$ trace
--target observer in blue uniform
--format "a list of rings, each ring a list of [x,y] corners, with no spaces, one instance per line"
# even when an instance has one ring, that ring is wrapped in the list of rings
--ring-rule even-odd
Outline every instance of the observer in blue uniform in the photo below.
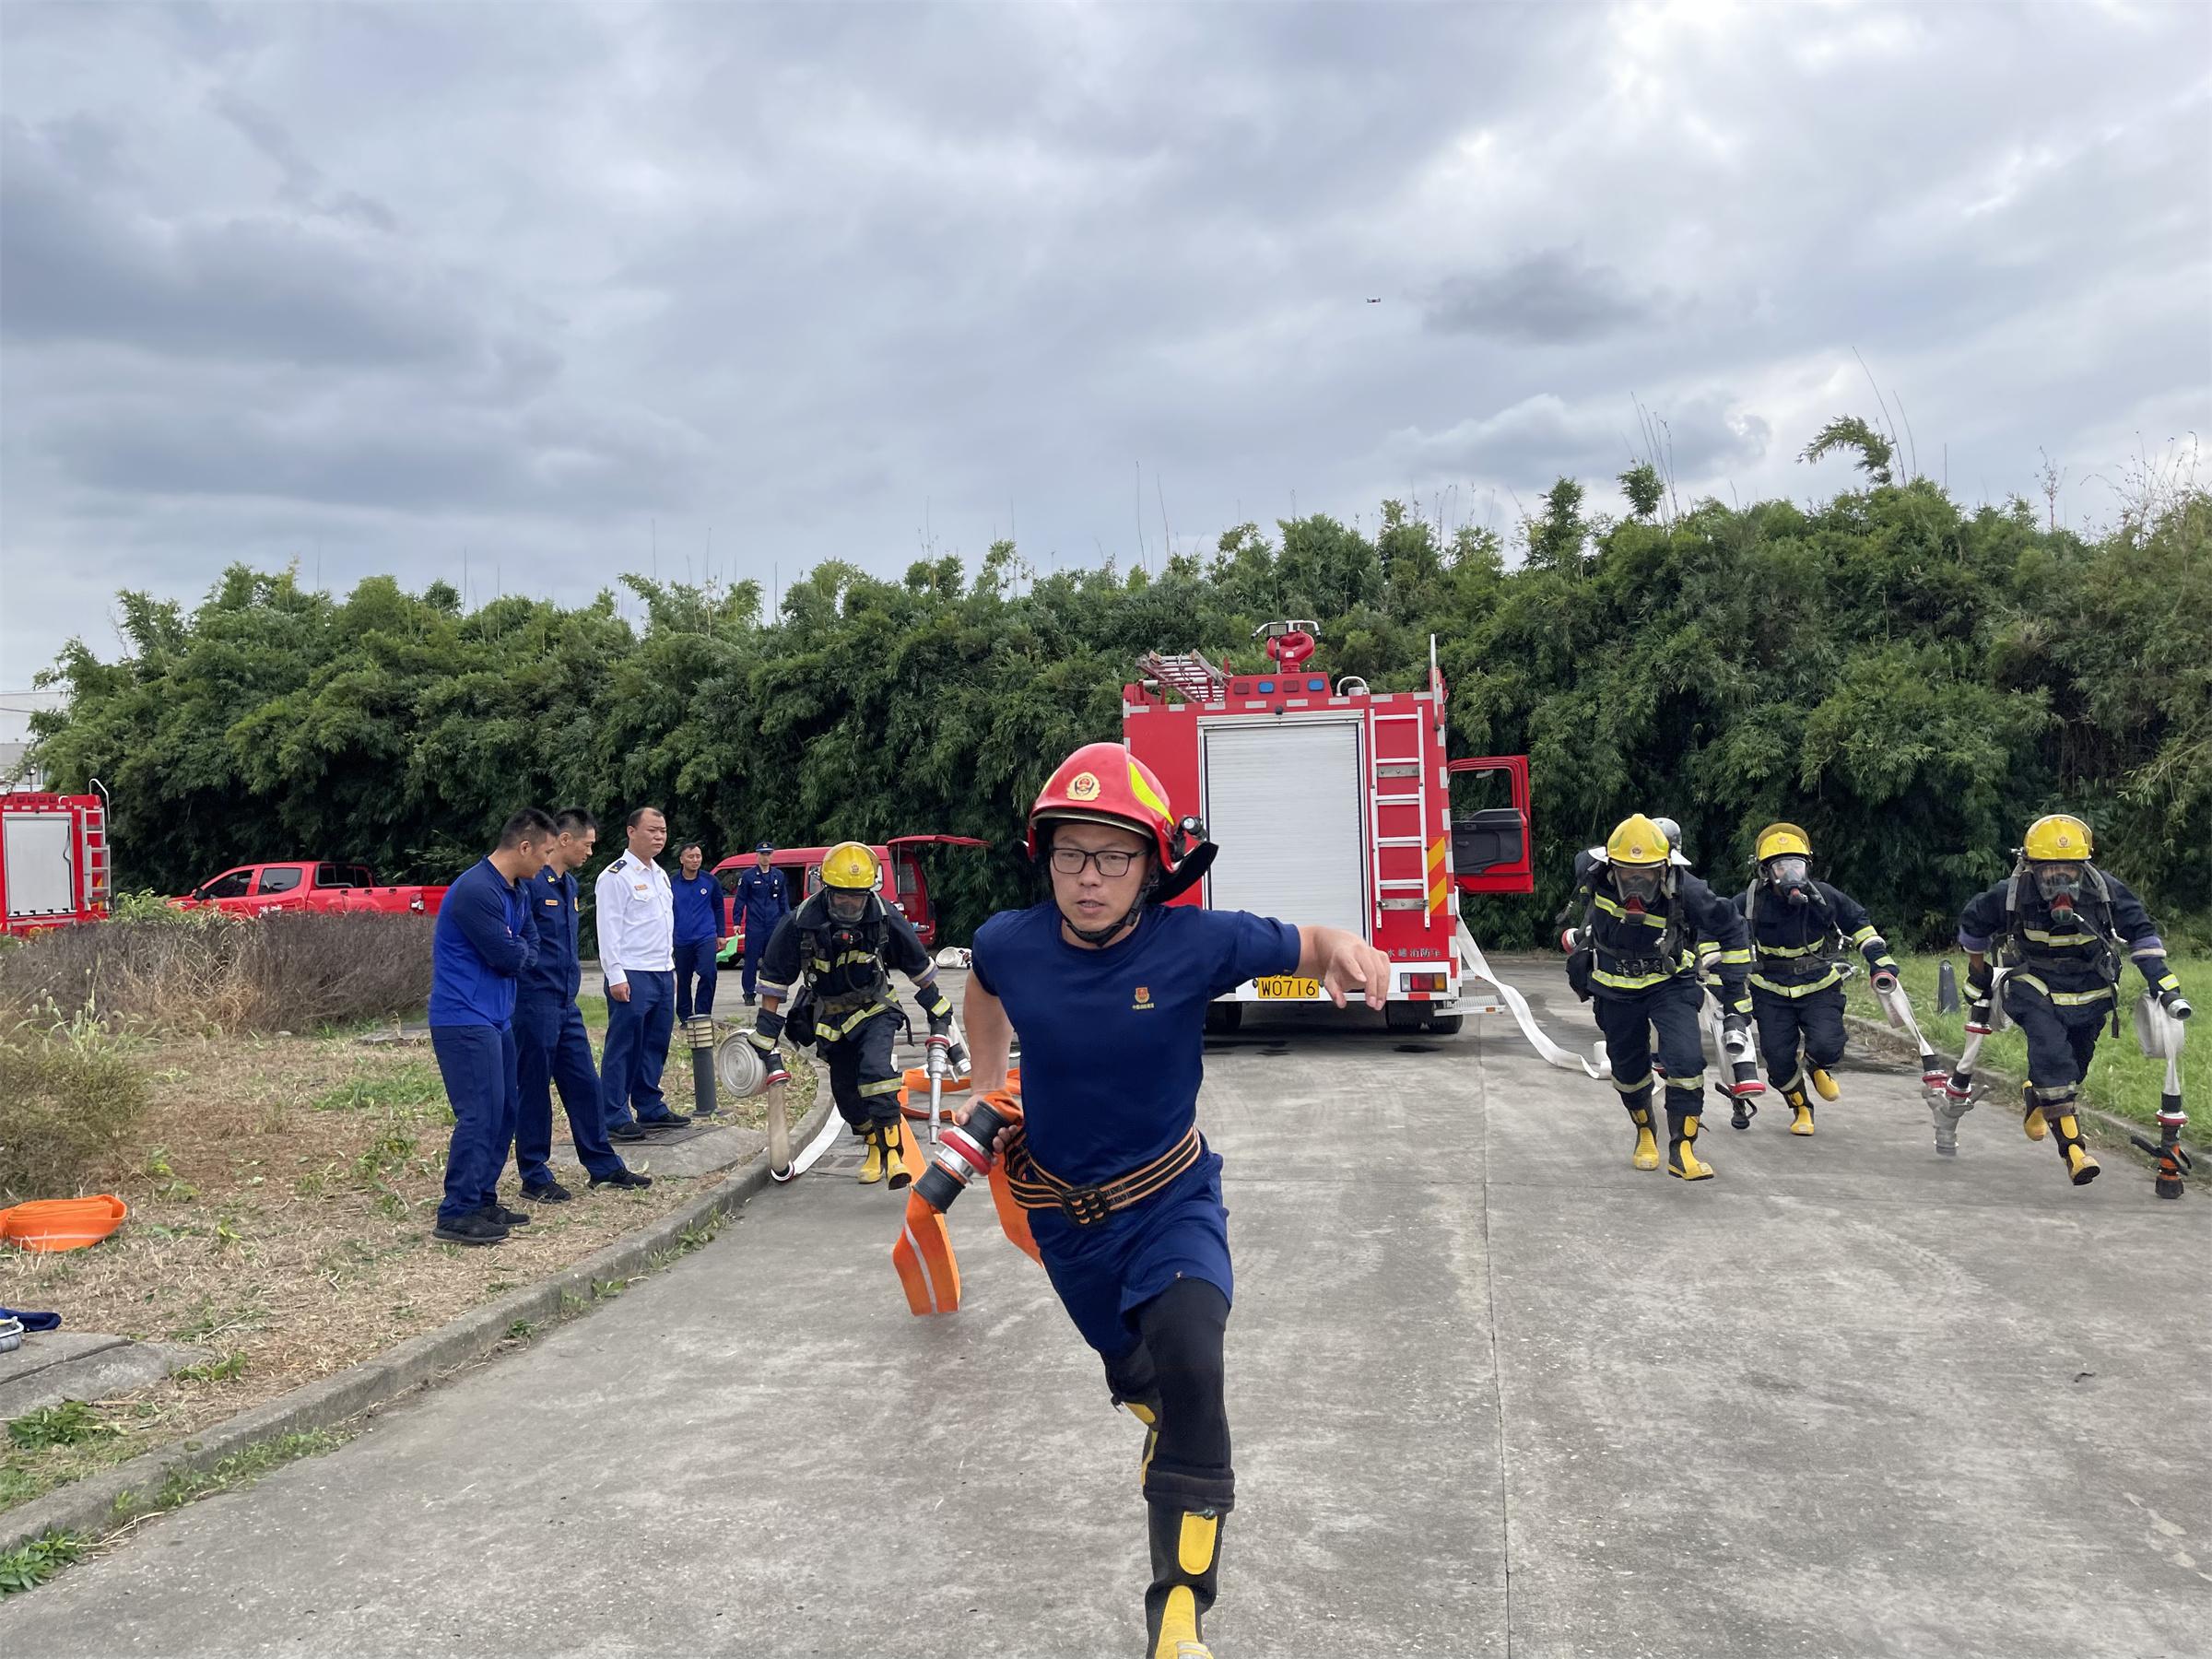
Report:
[[[429,1007],[432,1048],[455,1118],[435,1238],[475,1246],[500,1242],[530,1217],[500,1206],[496,1187],[515,1127],[518,1100],[517,1053],[512,1025],[518,977],[535,960],[535,937],[524,885],[547,866],[557,839],[556,824],[544,811],[528,807],[507,820],[495,851],[453,881],[438,913],[433,938],[433,981]]]
[[[648,1128],[677,1126],[690,1121],[670,1111],[660,1084],[675,1018],[672,889],[668,877],[655,862],[668,837],[665,817],[656,807],[635,808],[626,820],[627,850],[595,880],[596,923],[609,1018],[602,1062],[602,1105],[610,1139],[640,1139]]]
[[[1084,1339],[1101,1356],[1110,1394],[1148,1427],[1141,1479],[1148,1512],[1152,1578],[1144,1598],[1151,1655],[1206,1659],[1200,1622],[1215,1600],[1220,1529],[1234,1499],[1222,1342],[1234,1290],[1218,1156],[1196,1129],[1205,1017],[1210,1000],[1253,978],[1293,973],[1319,978],[1340,1006],[1352,988],[1379,1010],[1390,988],[1390,962],[1365,941],[1340,930],[1159,902],[1194,885],[1213,856],[1193,820],[1174,819],[1158,779],[1117,743],[1078,748],[1053,774],[1030,813],[1029,849],[1050,886],[1044,903],[992,917],[975,935],[965,1005],[977,1096],[1005,1086],[1012,1036],[1020,1038],[1023,1127],[1001,1136],[1007,1174],[1055,1291]],[[1073,1651],[1091,1643],[1045,1639],[1041,1651]]]
[[[773,844],[764,840],[756,844],[756,866],[741,874],[735,890],[735,902],[745,922],[741,988],[745,1005],[751,1007],[756,1002],[759,965],[779,922],[793,910],[784,873],[772,867]]]
[[[673,923],[673,954],[676,1019],[683,1021],[712,1013],[718,974],[717,953],[720,943],[729,931],[724,892],[717,877],[704,870],[703,846],[691,841],[679,848],[677,877],[672,882]]]
[[[520,1102],[514,1141],[524,1198],[539,1203],[562,1203],[573,1196],[551,1172],[551,1088],[558,1083],[578,1158],[594,1189],[603,1186],[644,1188],[652,1178],[630,1171],[607,1141],[593,1053],[576,1001],[580,990],[578,871],[591,859],[596,838],[596,820],[585,808],[571,807],[556,816],[557,838],[549,865],[524,885],[534,932],[535,960],[519,975],[514,1018]]]

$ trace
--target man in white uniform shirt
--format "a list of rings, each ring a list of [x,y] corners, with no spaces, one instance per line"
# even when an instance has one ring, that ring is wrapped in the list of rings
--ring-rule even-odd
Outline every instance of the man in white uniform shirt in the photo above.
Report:
[[[690,1121],[670,1111],[660,1085],[674,1023],[673,892],[669,877],[655,861],[667,841],[666,820],[660,810],[649,806],[634,809],[626,819],[628,851],[602,872],[595,882],[597,935],[608,1010],[607,1034],[601,1064],[603,1108],[609,1139],[636,1142],[653,1130],[677,1127]]]

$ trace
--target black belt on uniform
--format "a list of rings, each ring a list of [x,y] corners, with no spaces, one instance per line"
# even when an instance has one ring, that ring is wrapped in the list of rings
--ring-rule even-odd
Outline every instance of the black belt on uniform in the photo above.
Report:
[[[1006,1158],[1006,1170],[1012,1195],[1024,1210],[1056,1209],[1077,1227],[1089,1227],[1157,1194],[1194,1165],[1203,1152],[1202,1143],[1194,1124],[1171,1150],[1148,1163],[1110,1182],[1090,1185],[1075,1185],[1049,1173],[1029,1155],[1024,1140],[1018,1138]]]

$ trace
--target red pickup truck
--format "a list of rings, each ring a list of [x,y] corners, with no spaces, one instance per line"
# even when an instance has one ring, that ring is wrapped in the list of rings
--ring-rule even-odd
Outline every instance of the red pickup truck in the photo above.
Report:
[[[447,889],[445,886],[378,886],[368,866],[330,862],[292,861],[244,865],[224,872],[185,895],[169,900],[171,907],[184,910],[208,908],[241,915],[262,915],[276,912],[318,911],[437,913]]]

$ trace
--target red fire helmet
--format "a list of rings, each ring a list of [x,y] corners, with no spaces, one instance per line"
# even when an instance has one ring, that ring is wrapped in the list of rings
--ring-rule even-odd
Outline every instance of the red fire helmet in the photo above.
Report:
[[[1100,742],[1083,746],[1061,763],[1042,789],[1028,817],[1028,848],[1032,859],[1041,853],[1040,825],[1051,821],[1087,821],[1132,830],[1153,841],[1163,874],[1174,871],[1179,859],[1177,823],[1158,777],[1119,743]]]

